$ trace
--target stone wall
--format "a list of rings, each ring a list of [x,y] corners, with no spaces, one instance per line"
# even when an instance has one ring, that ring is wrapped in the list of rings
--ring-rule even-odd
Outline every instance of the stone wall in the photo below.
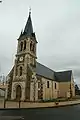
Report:
[[[4,108],[4,98],[0,98],[0,108]]]
[[[75,94],[75,84],[73,79],[72,77],[71,83],[72,95],[74,98]]]
[[[5,106],[5,108],[19,108],[19,102],[10,101],[6,101]]]
[[[68,92],[70,92],[70,85],[71,83],[71,87],[72,97],[75,96],[75,87],[73,81],[69,82],[60,82],[59,84],[60,96],[61,97],[67,97]]]
[[[42,78],[43,84],[43,99],[51,99],[61,97],[68,97],[67,94],[70,93],[70,83],[71,85],[72,97],[76,96],[75,95],[75,88],[74,81],[72,78],[71,82],[58,82],[47,79],[46,78]],[[49,88],[47,88],[47,81],[49,81]],[[56,87],[55,85],[56,83]]]
[[[54,81],[44,78],[42,78],[43,84],[43,99],[49,99],[58,98],[59,97],[58,92],[59,94],[59,87],[58,82]],[[49,81],[49,88],[47,88],[47,81]],[[55,85],[56,83],[56,87],[55,89]]]
[[[70,82],[60,82],[59,84],[60,96],[61,97],[67,97],[67,92],[71,91],[70,90]]]

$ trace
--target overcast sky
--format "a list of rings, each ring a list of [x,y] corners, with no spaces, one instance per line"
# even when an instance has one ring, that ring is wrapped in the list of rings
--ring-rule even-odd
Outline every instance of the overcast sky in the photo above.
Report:
[[[72,69],[74,77],[77,83],[80,84],[80,0],[3,0],[3,1],[0,5],[0,74],[4,73],[6,76],[14,63],[14,57],[16,53],[17,45],[17,38],[19,37],[21,29],[24,29],[27,19],[29,10],[29,6],[31,6],[32,11],[31,15],[33,24],[34,32],[36,32],[37,40],[38,41],[37,50],[38,61],[56,71]]]

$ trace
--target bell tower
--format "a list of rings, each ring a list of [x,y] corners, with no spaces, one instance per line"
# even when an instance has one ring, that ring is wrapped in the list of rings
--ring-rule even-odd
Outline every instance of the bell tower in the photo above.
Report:
[[[18,43],[17,51],[16,58],[17,56],[20,62],[24,59],[24,55],[25,57],[26,55],[28,60],[27,63],[33,65],[34,66],[35,65],[35,61],[37,57],[36,56],[36,42],[37,44],[35,33],[33,32],[33,28],[31,18],[31,12],[30,10],[29,15],[24,31],[21,31],[20,38],[19,36]]]
[[[31,17],[31,11],[29,11],[29,14],[27,22],[25,26],[24,31],[21,31],[21,33],[18,39],[17,53],[16,56],[15,60],[14,67],[13,77],[12,84],[11,99],[17,99],[24,100],[28,99],[29,101],[30,97],[30,77],[32,76],[28,75],[28,65],[29,65],[33,68],[37,67],[36,66],[36,58],[37,60],[36,51],[36,46],[37,42],[35,34],[33,31],[33,29]]]

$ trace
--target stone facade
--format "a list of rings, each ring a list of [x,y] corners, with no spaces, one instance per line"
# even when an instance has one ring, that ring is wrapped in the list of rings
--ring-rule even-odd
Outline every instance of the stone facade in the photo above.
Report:
[[[59,87],[60,93],[60,97],[69,97],[67,96],[69,92],[70,94],[70,88],[71,90],[72,97],[76,96],[75,95],[75,86],[74,82],[73,75],[71,77],[71,81],[69,82],[59,82]]]
[[[70,82],[60,82],[59,84],[60,96],[61,97],[67,97],[68,92],[70,92]]]
[[[48,100],[51,99],[61,97],[67,97],[67,91],[68,93],[71,84],[72,96],[76,96],[75,95],[74,81],[72,77],[71,80],[70,82],[60,82],[55,80],[55,77],[53,73],[55,71],[53,71],[46,67],[47,71],[44,69],[42,74],[46,75],[47,74],[50,74],[49,77],[46,78],[45,76],[37,74],[36,67],[36,63],[37,63],[36,59],[37,59],[36,51],[36,47],[37,43],[35,33],[33,33],[32,22],[31,23],[31,18],[30,13],[28,19],[28,20],[23,33],[21,31],[21,34],[18,40],[17,53],[15,57],[14,67],[8,75],[9,79],[8,81],[8,85],[6,97],[9,101],[10,99],[13,100],[30,101],[36,101],[48,99]],[[41,68],[37,70],[41,73]],[[47,72],[46,74],[45,74],[45,73],[44,70]]]
[[[14,82],[13,81],[12,86],[11,99],[14,100],[16,99],[16,93],[17,95],[16,90],[16,88],[19,84],[21,87],[21,93],[22,91],[21,96],[21,100],[25,100],[25,82]]]
[[[43,99],[46,100],[44,99],[49,99],[58,98],[58,93],[59,89],[58,84],[56,81],[52,81],[48,79],[44,78],[42,78],[43,84]],[[47,86],[48,83],[46,82],[49,82],[49,86]],[[56,83],[56,87],[55,89],[55,85]]]
[[[18,42],[18,48],[17,52],[16,57],[14,68],[13,76],[12,85],[12,90],[11,97],[12,101],[14,99],[16,99],[16,86],[20,85],[21,87],[22,95],[21,100],[25,100],[26,98],[25,99],[26,95],[24,94],[28,94],[27,95],[31,93],[26,93],[28,90],[30,92],[32,88],[32,86],[33,86],[31,82],[29,83],[31,84],[29,90],[28,87],[30,86],[27,87],[28,78],[31,79],[31,77],[28,73],[27,67],[29,63],[30,64],[34,65],[34,61],[36,58],[36,53],[32,53],[30,50],[30,43],[32,42],[30,38],[28,38],[26,39],[28,40],[24,39],[23,40]],[[26,50],[21,49],[23,50],[21,52],[20,50],[20,44],[23,43],[23,49],[24,47],[24,41],[26,41]],[[22,68],[22,73],[20,73],[20,68]],[[30,95],[29,101],[31,99],[32,99]],[[35,46],[36,48],[36,44],[35,42]]]
[[[37,43],[36,39],[34,35],[32,36],[26,36],[25,34],[25,30],[26,32],[27,28],[25,28],[24,35],[21,37],[19,37],[18,42],[17,53],[15,57],[14,67],[12,71],[13,71],[12,74],[12,75],[11,77],[9,73],[10,80],[9,81],[8,90],[9,96],[8,94],[7,97],[8,99],[10,95],[10,99],[12,100],[16,100],[16,97],[20,95],[20,99],[19,97],[18,99],[23,101],[26,100],[30,101],[37,100],[36,94],[37,94],[36,90],[37,84],[35,82],[35,77],[33,83],[32,81],[32,75],[34,72],[34,70],[30,70],[29,71],[28,66],[32,65],[34,69],[35,67],[35,62],[37,57],[36,56],[36,43]],[[28,20],[27,26],[29,24],[30,18],[30,14]],[[35,86],[35,93],[33,93],[34,89],[33,91],[34,88],[34,84]],[[29,32],[31,31],[29,31],[28,34],[33,34]],[[31,27],[31,25],[28,26]],[[9,92],[10,89],[11,92]]]

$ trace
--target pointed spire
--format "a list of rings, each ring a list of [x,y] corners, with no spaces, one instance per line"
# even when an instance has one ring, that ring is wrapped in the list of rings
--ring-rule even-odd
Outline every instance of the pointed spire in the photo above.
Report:
[[[24,34],[29,35],[29,36],[33,33],[33,29],[31,17],[31,7],[29,10],[29,16],[24,30]]]
[[[29,9],[29,16],[28,16],[28,19],[24,29],[25,28],[24,31],[22,30],[20,36],[19,37],[18,40],[22,39],[22,36],[24,38],[24,37],[32,37],[35,38],[36,41],[36,36],[35,33],[33,32],[32,20],[31,20],[31,8]],[[37,42],[37,41],[36,42]]]
[[[23,28],[21,31],[21,36],[23,33]]]

